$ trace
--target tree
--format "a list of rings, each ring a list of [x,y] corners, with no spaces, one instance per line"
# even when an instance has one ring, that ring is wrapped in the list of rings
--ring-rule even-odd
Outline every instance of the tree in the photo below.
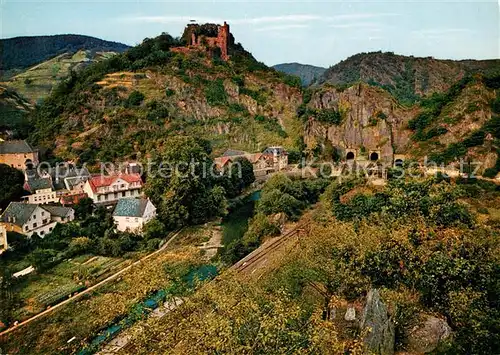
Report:
[[[12,322],[13,318],[13,310],[15,309],[16,299],[16,295],[13,291],[13,282],[12,275],[9,274],[6,269],[2,268],[0,271],[0,329],[2,328],[2,324],[8,326]]]
[[[8,205],[10,201],[14,201],[19,199],[23,195],[24,191],[23,187],[24,183],[24,176],[22,172],[5,164],[0,164],[0,209],[5,209]]]
[[[94,207],[93,200],[89,198],[82,198],[74,207],[75,213],[75,217],[78,219],[83,220],[87,218],[87,217],[91,215]]]
[[[133,91],[129,96],[127,99],[126,105],[129,106],[139,106],[143,101],[145,97],[141,92],[137,91]]]
[[[209,157],[206,144],[200,145],[200,141],[191,137],[183,136],[176,136],[168,139],[156,156],[152,174],[148,179],[145,188],[146,195],[150,197],[158,210],[158,219],[170,230],[189,224],[203,223],[213,217],[221,215],[225,209],[225,190],[221,187],[216,187],[216,176],[212,170],[213,162]]]
[[[30,258],[32,264],[37,271],[43,271],[47,269],[51,266],[54,261],[56,255],[56,251],[52,249],[45,249],[37,248],[31,253]]]
[[[152,239],[163,238],[166,236],[167,232],[165,225],[160,220],[159,222],[158,218],[155,218],[144,225],[143,229],[143,233],[146,239]]]

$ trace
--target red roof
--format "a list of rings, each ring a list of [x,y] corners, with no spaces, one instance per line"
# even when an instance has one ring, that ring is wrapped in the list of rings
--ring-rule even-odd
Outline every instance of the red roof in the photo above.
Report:
[[[103,175],[95,176],[88,180],[93,192],[96,192],[98,188],[112,185],[118,178],[124,180],[130,184],[131,183],[139,182],[142,186],[142,180],[140,174],[121,174],[117,175],[107,176]]]

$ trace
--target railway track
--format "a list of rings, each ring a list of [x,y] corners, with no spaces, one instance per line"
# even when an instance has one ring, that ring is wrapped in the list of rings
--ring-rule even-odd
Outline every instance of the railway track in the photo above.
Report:
[[[310,221],[302,224],[297,226],[297,227],[281,236],[277,237],[266,245],[266,243],[239,261],[231,267],[231,269],[240,272],[244,271],[257,263],[267,256],[271,252],[277,249],[289,239],[289,238],[294,236],[301,232],[302,230],[310,224]]]

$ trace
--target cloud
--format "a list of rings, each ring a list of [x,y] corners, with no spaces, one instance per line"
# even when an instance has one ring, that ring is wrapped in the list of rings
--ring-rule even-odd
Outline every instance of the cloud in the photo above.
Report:
[[[360,28],[367,29],[365,28],[376,29],[380,29],[385,26],[382,25],[382,24],[370,22],[351,22],[347,23],[343,23],[337,24],[338,23],[328,25],[332,28],[343,29],[356,29]]]
[[[297,29],[308,28],[309,26],[310,25],[302,24],[283,24],[285,25],[281,25],[262,27],[257,28],[253,31],[257,32],[272,31],[281,31],[293,29]]]
[[[198,23],[222,23],[225,19],[229,24],[240,25],[269,25],[276,24],[276,28],[281,24],[299,24],[317,22],[325,22],[348,21],[367,19],[388,16],[397,16],[397,14],[389,13],[354,13],[352,14],[344,14],[332,16],[325,16],[309,14],[297,14],[277,16],[268,16],[228,19],[193,16],[139,16],[133,15],[119,18],[118,20],[123,22],[142,23],[158,23],[162,24],[175,23],[188,23],[194,20]]]
[[[330,17],[331,20],[356,20],[371,19],[379,17],[387,17],[398,16],[398,14],[396,13],[354,13],[352,14],[343,14]]]
[[[190,16],[127,16],[118,19],[123,22],[140,23],[157,23],[161,24],[176,23],[180,23],[184,24],[188,23],[192,20],[194,20],[198,23],[222,23],[223,21],[222,19],[202,17]]]
[[[452,39],[458,36],[470,35],[476,32],[470,29],[464,28],[436,28],[434,29],[429,29],[415,30],[411,32],[412,37],[416,38],[435,39],[445,39],[447,38]]]
[[[323,18],[321,16],[304,14],[294,14],[296,15],[273,16],[269,16],[249,18],[237,19],[228,20],[228,22],[235,24],[266,24],[279,23],[308,22],[320,20]]]

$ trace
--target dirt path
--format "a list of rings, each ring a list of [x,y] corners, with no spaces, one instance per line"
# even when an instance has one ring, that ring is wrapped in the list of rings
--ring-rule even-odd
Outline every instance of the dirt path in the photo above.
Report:
[[[81,292],[63,301],[40,313],[0,333],[0,336],[3,336],[25,325],[30,323],[35,320],[42,317],[63,306],[93,291],[103,285],[115,279],[132,268],[132,267],[141,263],[158,254],[164,250],[177,236],[182,230],[179,230],[160,248],[156,251],[151,253],[114,274],[110,276],[96,284]]]

